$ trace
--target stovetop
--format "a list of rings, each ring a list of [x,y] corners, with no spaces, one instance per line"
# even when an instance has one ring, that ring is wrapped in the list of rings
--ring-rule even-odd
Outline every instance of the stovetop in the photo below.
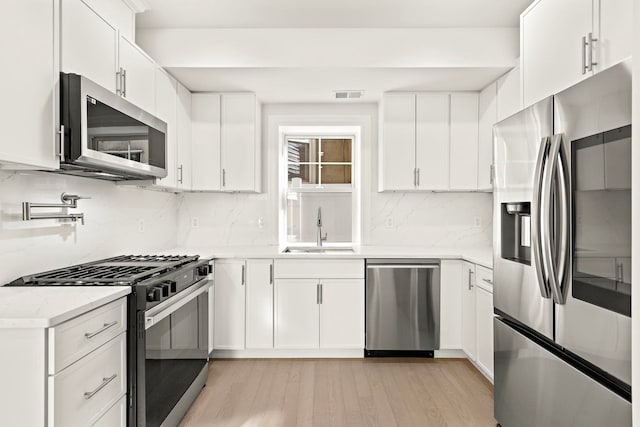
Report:
[[[59,269],[22,277],[10,283],[9,286],[86,286],[133,285],[153,277],[167,274],[183,266],[198,260],[199,256],[175,255],[166,256],[160,255],[123,255],[111,258]]]

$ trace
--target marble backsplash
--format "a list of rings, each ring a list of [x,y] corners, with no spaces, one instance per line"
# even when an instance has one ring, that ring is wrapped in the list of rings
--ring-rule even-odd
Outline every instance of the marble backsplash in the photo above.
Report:
[[[14,172],[0,171],[0,285],[24,275],[126,253],[149,253],[176,246],[176,196],[173,194],[120,186],[110,182],[39,172]],[[28,222],[22,221],[21,203],[26,201],[40,203],[59,203],[61,192],[91,197],[87,200],[79,200],[77,209],[68,210],[72,213],[85,213],[85,225],[59,220],[35,220]]]

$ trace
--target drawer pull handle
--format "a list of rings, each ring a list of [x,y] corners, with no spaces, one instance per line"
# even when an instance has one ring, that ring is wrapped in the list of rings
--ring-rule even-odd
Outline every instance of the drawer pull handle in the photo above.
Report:
[[[87,339],[91,338],[101,333],[114,326],[118,323],[118,321],[114,321],[110,323],[105,323],[101,328],[93,332],[88,332],[84,334]]]
[[[84,395],[85,399],[88,400],[91,398],[101,390],[105,387],[117,377],[117,374],[113,374],[112,376],[104,378],[101,384],[91,392],[85,392]]]
[[[493,281],[489,279],[485,278],[481,279],[488,284],[493,285]]]

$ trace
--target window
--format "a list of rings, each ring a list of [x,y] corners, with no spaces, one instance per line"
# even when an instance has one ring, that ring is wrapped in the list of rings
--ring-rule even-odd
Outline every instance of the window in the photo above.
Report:
[[[286,200],[283,225],[286,229],[286,233],[281,233],[281,241],[287,245],[313,246],[317,244],[319,229],[317,216],[321,213],[322,223],[321,229],[324,245],[337,244],[349,245],[354,241],[354,224],[357,210],[355,188],[354,156],[355,136],[335,135],[284,134],[284,156],[286,156],[286,180],[282,189]]]

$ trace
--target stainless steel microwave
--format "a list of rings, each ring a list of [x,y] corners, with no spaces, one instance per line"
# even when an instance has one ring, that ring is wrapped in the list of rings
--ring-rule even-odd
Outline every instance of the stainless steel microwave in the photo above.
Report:
[[[61,143],[61,158],[60,173],[117,181],[124,180],[147,180],[166,177],[167,149],[167,127],[166,123],[85,77],[75,74],[61,73],[60,86],[60,99],[61,105],[60,118],[63,135]]]

